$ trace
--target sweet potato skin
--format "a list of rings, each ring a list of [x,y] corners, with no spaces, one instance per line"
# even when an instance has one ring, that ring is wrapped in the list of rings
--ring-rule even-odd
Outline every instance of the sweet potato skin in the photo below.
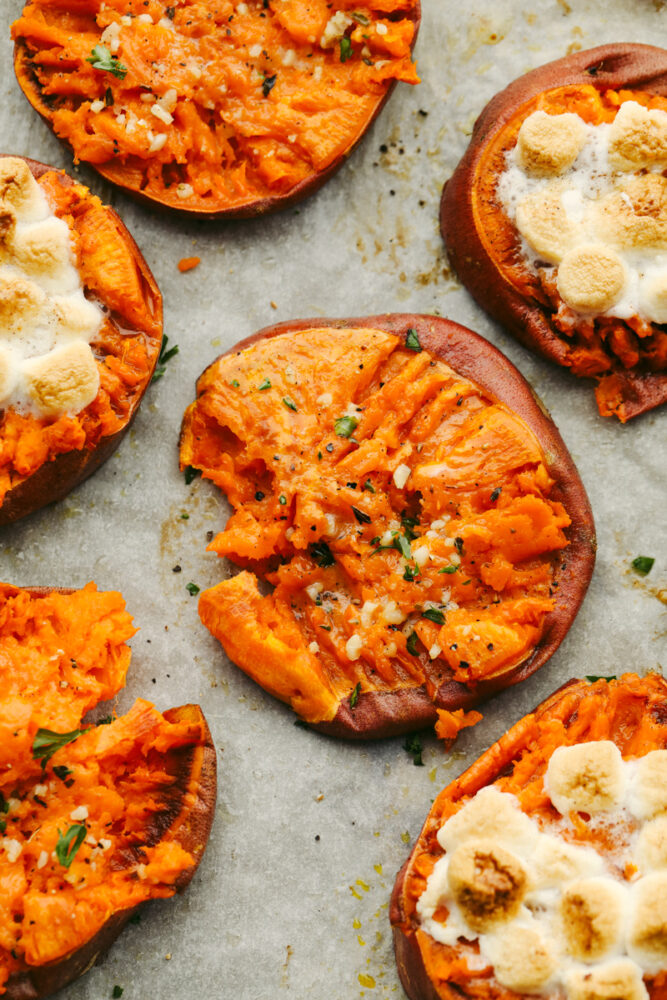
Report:
[[[556,609],[547,615],[543,635],[528,659],[503,675],[480,683],[472,690],[453,680],[441,685],[434,703],[423,688],[404,689],[396,692],[361,692],[353,710],[347,701],[341,702],[334,718],[330,721],[311,724],[311,728],[328,735],[355,740],[375,739],[398,735],[433,725],[437,720],[437,709],[469,709],[496,693],[527,678],[548,660],[561,643],[571,625],[584,598],[594,567],[596,544],[593,516],[586,493],[575,466],[555,425],[527,382],[506,357],[485,339],[459,324],[437,317],[412,314],[383,314],[369,317],[340,319],[318,318],[285,322],[267,327],[236,344],[227,354],[242,350],[259,340],[314,327],[378,329],[405,338],[408,329],[415,329],[422,346],[511,408],[524,420],[535,434],[544,450],[549,473],[555,481],[550,498],[564,504],[573,522],[566,532],[570,543],[562,553],[555,579],[559,586],[555,591]]]
[[[206,211],[185,206],[176,208],[144,193],[138,185],[127,184],[119,185],[116,174],[105,169],[104,165],[91,165],[103,177],[123,190],[136,200],[155,210],[176,213],[184,218],[217,220],[253,218],[289,208],[320,189],[344,164],[368,131],[393,93],[397,81],[392,81],[380,100],[362,132],[352,141],[343,154],[334,159],[328,167],[305,178],[288,192],[258,199],[240,208]],[[48,103],[44,99],[30,67],[30,60],[25,44],[19,39],[14,44],[14,68],[18,83],[30,104],[53,131],[53,123]],[[415,29],[411,48],[414,49],[421,22],[421,0],[417,0],[414,10],[409,14]]]
[[[441,1000],[441,996],[428,975],[415,934],[406,932],[406,915],[404,907],[404,888],[409,869],[430,822],[430,812],[408,858],[398,873],[390,901],[390,915],[397,966],[402,985],[410,1000]],[[493,782],[512,761],[523,746],[524,733],[521,720],[447,788],[453,798],[459,798],[464,795],[472,795],[482,787]],[[589,685],[583,680],[572,679],[563,685],[536,708],[533,714],[536,721],[549,719],[552,708],[558,704],[565,693],[585,688]],[[451,1000],[467,995],[465,989],[457,985],[456,991],[445,984],[444,991]],[[667,681],[656,677],[656,683],[661,685],[667,698]]]
[[[454,173],[444,186],[440,210],[441,229],[451,262],[460,279],[480,305],[529,349],[560,365],[565,363],[566,345],[553,331],[539,303],[524,299],[502,274],[488,254],[475,224],[471,192],[478,165],[490,141],[498,135],[523,104],[543,91],[567,85],[591,85],[600,90],[634,89],[667,96],[667,50],[643,44],[615,43],[574,53],[533,70],[516,80],[493,98],[480,114],[475,124],[470,144]],[[640,415],[667,401],[667,374],[623,371],[616,372],[623,380],[626,392],[625,419]]]
[[[215,746],[206,720],[199,706],[190,704],[167,710],[162,715],[170,722],[197,722],[202,725],[205,739],[201,746],[189,748],[181,754],[178,763],[178,785],[182,793],[180,812],[175,811],[169,831],[194,859],[194,864],[180,875],[175,885],[179,892],[183,891],[191,880],[204,854],[215,814],[217,786],[217,760]],[[141,907],[130,908],[113,914],[102,929],[79,949],[65,958],[51,964],[37,967],[10,978],[6,989],[5,1000],[41,1000],[72,982],[90,969],[101,955],[108,950],[129,920]],[[72,593],[72,588],[52,587],[25,587],[34,596],[39,597],[54,592],[65,594]],[[188,788],[194,791],[193,799],[186,808],[183,804]]]
[[[142,398],[149,385],[158,360],[161,341],[157,340],[155,346],[149,372],[144,389],[135,399],[127,421],[121,429],[113,434],[102,437],[94,449],[85,448],[63,453],[42,465],[35,473],[7,492],[0,508],[0,527],[19,520],[35,512],[45,506],[63,499],[69,492],[95,472],[113,453],[134,420]],[[162,297],[156,282],[138,246],[116,212],[108,206],[104,208],[112,219],[139,271],[143,281],[147,300],[151,303],[161,328],[162,320]],[[55,168],[21,156],[25,161],[36,179]],[[69,187],[76,183],[65,171],[59,171],[61,183]]]

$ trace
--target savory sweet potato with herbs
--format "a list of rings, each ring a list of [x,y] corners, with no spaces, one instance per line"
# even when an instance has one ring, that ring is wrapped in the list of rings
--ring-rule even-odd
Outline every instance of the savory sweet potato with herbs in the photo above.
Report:
[[[200,595],[199,614],[234,663],[319,730],[356,739],[405,732],[435,722],[438,709],[462,709],[529,675],[550,657],[568,630],[586,590],[594,561],[594,528],[585,492],[559,434],[518,372],[495,348],[467,329],[435,317],[396,315],[360,319],[300,321],[267,328],[222,356],[198,379],[196,400],[185,413],[181,442],[181,467],[199,471],[226,492],[234,513],[209,548],[245,569]]]
[[[570,1000],[645,1000],[662,997],[667,971],[667,684],[659,675],[628,675],[569,682],[519,722],[437,797],[410,856],[397,877],[390,909],[399,975],[410,1000],[451,1000],[462,997],[489,1000],[511,1000],[528,994]]]
[[[667,51],[646,45],[614,44],[572,54],[522,76],[491,100],[476,122],[470,146],[442,194],[441,224],[450,259],[464,284],[483,307],[523,343],[578,375],[595,379],[599,413],[625,421],[667,400],[667,266],[664,261],[667,229]]]
[[[0,156],[0,525],[16,520],[62,497],[93,472],[109,457],[130,425],[153,374],[162,343],[162,301],[157,285],[134,241],[114,211],[63,172],[19,157]]]
[[[135,631],[120,594],[98,592],[92,583],[79,591],[23,589],[4,584],[0,585],[0,995],[10,1000],[35,1000],[56,991],[87,970],[114,939],[141,902],[166,897],[187,886],[204,852],[215,808],[216,760],[208,727],[199,706],[187,705],[160,714],[150,703],[139,699],[126,715],[87,724],[83,714],[122,688],[131,654],[125,642]]]
[[[419,82],[410,54],[420,20],[420,0],[307,0],[106,0],[77,0],[29,0],[14,27],[16,76],[29,101],[80,160],[91,163],[107,180],[156,205],[208,217],[255,215],[286,206],[318,188],[343,162],[368,128],[398,81]]]

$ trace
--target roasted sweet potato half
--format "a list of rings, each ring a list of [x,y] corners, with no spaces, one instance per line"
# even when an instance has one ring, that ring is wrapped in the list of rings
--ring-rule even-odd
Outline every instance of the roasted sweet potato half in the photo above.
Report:
[[[15,521],[64,496],[108,459],[132,421],[158,361],[162,337],[162,304],[159,290],[138,248],[117,214],[65,173],[24,158],[0,155],[0,525]]]
[[[0,995],[10,1000],[36,1000],[51,994],[85,972],[109,946],[142,901],[170,896],[187,886],[203,855],[215,810],[216,760],[209,730],[199,706],[185,705],[160,714],[149,702],[138,700],[126,715],[86,724],[83,714],[122,688],[131,653],[125,642],[135,631],[120,594],[98,592],[93,583],[78,591],[44,588],[22,589],[0,584]]]
[[[390,909],[399,974],[410,1000],[453,1000],[460,997],[510,1000],[526,994],[570,1000],[646,1000],[663,996],[667,967],[667,683],[661,676],[628,674],[618,679],[571,681],[513,727],[437,797],[415,845],[395,884]]]
[[[477,120],[469,148],[444,189],[441,206],[441,227],[453,267],[479,304],[527,346],[579,376],[595,379],[599,413],[626,421],[667,400],[667,268],[663,262],[667,238],[667,50],[639,44],[612,44],[571,55],[525,74],[492,99]]]
[[[490,343],[455,323],[429,316],[385,315],[359,319],[298,321],[266,328],[220,357],[199,377],[196,400],[185,413],[181,441],[181,467],[199,470],[225,492],[235,512],[209,547],[245,570],[200,595],[199,614],[233,662],[322,732],[355,739],[392,735],[426,726],[436,721],[437,709],[463,709],[528,676],[551,656],[569,628],[586,591],[594,561],[594,526],[585,491],[559,434],[518,371]],[[275,588],[262,597],[260,580]]]
[[[109,0],[79,0],[76,5],[58,0],[29,0],[14,27],[16,76],[28,100],[79,159],[92,164],[106,179],[152,205],[207,218],[255,216],[289,206],[321,186],[343,163],[381,109],[397,81],[419,82],[410,54],[420,21],[420,0],[377,0],[359,5],[349,0],[202,0],[195,4],[181,0]]]

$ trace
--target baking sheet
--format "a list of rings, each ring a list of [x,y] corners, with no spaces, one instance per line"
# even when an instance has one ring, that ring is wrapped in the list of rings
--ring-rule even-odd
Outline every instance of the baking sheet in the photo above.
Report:
[[[0,533],[0,579],[17,584],[81,585],[93,578],[101,589],[120,589],[139,626],[127,685],[116,704],[124,712],[138,696],[151,698],[162,709],[188,701],[202,704],[218,747],[219,785],[217,815],[206,856],[189,889],[178,899],[151,904],[90,973],[58,995],[73,1000],[101,1000],[120,984],[125,1000],[201,998],[347,1000],[354,997],[404,997],[394,966],[387,907],[393,881],[437,792],[517,719],[569,677],[661,668],[664,663],[666,412],[654,412],[625,426],[598,417],[591,387],[529,354],[486,317],[448,271],[436,223],[440,188],[467,145],[473,121],[488,99],[517,75],[570,51],[610,41],[656,42],[665,35],[665,4],[660,0],[568,2],[495,0],[470,4],[423,0],[423,22],[416,52],[422,83],[417,89],[401,85],[355,155],[322,191],[298,207],[271,218],[227,224],[188,223],[157,215],[117,193],[86,168],[78,175],[123,215],[165,294],[166,333],[181,351],[147,395],[133,428],[107,465],[60,504]],[[595,575],[581,612],[560,650],[536,676],[487,705],[482,724],[464,733],[448,757],[433,736],[425,736],[424,767],[415,767],[400,738],[363,746],[337,742],[294,726],[294,716],[232,666],[199,621],[187,582],[209,587],[233,569],[205,549],[207,532],[219,530],[230,511],[214,487],[199,480],[187,487],[178,471],[177,444],[181,414],[194,395],[194,379],[222,350],[266,324],[301,317],[360,315],[386,311],[432,312],[462,322],[487,337],[517,364],[553,414],[587,487],[597,522],[599,549]],[[0,7],[0,148],[71,169],[71,159],[23,99],[12,74],[9,25],[22,9],[22,0],[2,0]],[[657,557],[652,573],[643,580],[629,569],[638,554]],[[196,253],[203,263],[182,276],[176,262]]]

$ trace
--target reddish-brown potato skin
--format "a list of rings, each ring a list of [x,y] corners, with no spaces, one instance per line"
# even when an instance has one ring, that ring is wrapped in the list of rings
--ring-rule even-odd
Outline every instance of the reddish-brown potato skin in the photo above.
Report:
[[[144,394],[150,383],[160,353],[161,339],[156,338],[149,372],[143,391],[135,397],[128,419],[123,427],[114,434],[103,437],[93,449],[86,447],[61,454],[44,464],[32,475],[7,492],[0,506],[0,527],[16,521],[33,513],[45,506],[63,499],[69,492],[95,472],[112,454],[133,422]],[[146,301],[151,303],[153,314],[162,325],[162,297],[156,282],[140,250],[119,216],[112,208],[105,206],[105,210],[114,222],[143,279]],[[24,157],[16,157],[26,162],[37,179],[50,170],[60,174],[62,183],[68,186],[78,183],[63,171]],[[0,154],[0,159],[4,156],[15,154]]]
[[[342,701],[332,721],[312,724],[311,728],[328,735],[355,740],[364,740],[394,736],[433,725],[437,720],[437,709],[469,709],[496,693],[527,678],[546,662],[557,649],[570,627],[584,598],[593,570],[596,548],[595,526],[588,498],[576,468],[554,423],[528,383],[510,361],[485,339],[457,323],[438,317],[413,314],[384,314],[376,316],[344,319],[318,318],[285,322],[265,328],[239,342],[225,354],[230,354],[246,348],[258,340],[306,329],[328,327],[342,329],[358,327],[382,330],[405,338],[408,329],[415,329],[422,346],[516,412],[534,432],[544,451],[548,470],[555,482],[549,499],[563,503],[572,521],[566,532],[570,544],[561,553],[554,579],[558,586],[554,593],[557,608],[546,616],[544,630],[539,642],[527,660],[498,677],[481,682],[472,690],[453,680],[443,683],[434,702],[422,687],[390,692],[361,692],[353,710],[348,700]]]
[[[647,45],[616,43],[572,54],[531,71],[516,80],[492,99],[477,118],[469,147],[443,190],[440,213],[441,229],[451,263],[464,285],[482,307],[527,347],[559,365],[565,365],[567,345],[553,330],[541,305],[535,301],[525,299],[504,276],[488,253],[475,223],[472,201],[472,190],[478,166],[488,145],[505,127],[523,105],[543,91],[570,85],[591,85],[602,91],[629,88],[667,96],[667,50]],[[625,418],[637,416],[667,401],[667,374],[626,371],[619,365],[618,373],[623,379],[626,387]]]
[[[204,733],[204,742],[199,746],[187,748],[178,755],[177,786],[181,793],[181,799],[174,804],[172,820],[168,828],[170,839],[176,839],[194,859],[193,865],[181,874],[175,884],[178,891],[183,891],[191,880],[204,854],[215,813],[217,782],[217,761],[215,748],[209,728],[200,707],[196,705],[185,705],[163,712],[164,718],[171,722],[201,722]],[[67,985],[88,971],[102,954],[107,951],[133,914],[141,910],[138,906],[113,914],[101,930],[78,950],[54,963],[34,968],[11,977],[7,984],[5,1000],[41,1000]],[[34,596],[39,597],[54,592],[65,594],[72,593],[72,588],[50,587],[25,587]],[[182,807],[186,791],[194,783],[196,789],[194,800],[187,808]],[[167,832],[156,829],[153,835],[148,831],[146,840],[156,842]]]
[[[138,186],[119,182],[117,171],[106,169],[104,165],[87,164],[107,180],[124,191],[136,200],[156,210],[176,213],[181,216],[195,219],[224,220],[252,218],[270,214],[290,207],[317,191],[341,168],[364,137],[392,94],[397,82],[393,81],[382,96],[364,128],[341,154],[325,169],[305,178],[287,192],[266,197],[261,197],[235,208],[206,210],[167,203],[155,196],[146,195]],[[28,101],[53,131],[52,117],[48,103],[44,100],[38,83],[32,71],[29,55],[24,42],[19,39],[14,44],[14,68],[18,83]],[[411,48],[414,49],[421,22],[421,0],[417,0],[415,8],[409,15],[415,26],[415,30]],[[69,144],[62,140],[69,150],[74,152]]]
[[[430,821],[429,814],[408,858],[398,873],[390,901],[390,922],[392,927],[396,962],[402,985],[410,1000],[443,1000],[426,971],[415,934],[406,930],[406,917],[403,894],[406,877]],[[472,795],[484,785],[492,783],[513,760],[523,747],[520,739],[513,739],[511,731],[488,749],[456,782],[463,788],[460,794]],[[551,707],[559,701],[564,691],[574,686],[586,687],[586,682],[574,679],[567,682],[535,709],[536,718],[548,717]],[[456,991],[446,985],[443,992],[452,1000],[460,1000],[461,996],[467,996],[464,986],[457,985]],[[502,753],[495,755],[502,746]],[[667,683],[665,683],[665,692],[667,697]],[[484,767],[485,760],[489,764]]]

